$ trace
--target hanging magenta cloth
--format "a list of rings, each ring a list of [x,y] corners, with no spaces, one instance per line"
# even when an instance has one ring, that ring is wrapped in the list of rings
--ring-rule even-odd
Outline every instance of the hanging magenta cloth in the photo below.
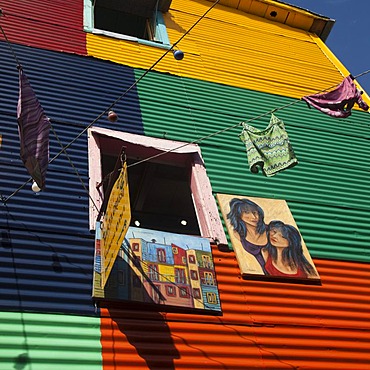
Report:
[[[45,189],[45,178],[49,160],[49,142],[50,122],[38,100],[26,76],[21,67],[19,67],[19,96],[17,110],[18,129],[20,140],[20,156],[28,172],[41,190]]]
[[[362,92],[359,91],[353,81],[353,75],[348,75],[334,90],[327,92],[303,97],[302,99],[310,105],[324,113],[337,118],[345,118],[351,115],[351,110],[356,102],[362,110],[368,111],[369,107],[364,101],[361,96]]]

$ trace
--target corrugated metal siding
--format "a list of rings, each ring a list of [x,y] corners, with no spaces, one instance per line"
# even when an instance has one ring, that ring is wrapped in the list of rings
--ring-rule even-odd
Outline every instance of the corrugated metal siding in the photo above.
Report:
[[[176,46],[185,52],[185,58],[181,61],[176,61],[170,53],[154,68],[159,71],[202,80],[297,98],[328,88],[340,82],[343,75],[308,33],[285,25],[222,6],[217,6]],[[144,69],[148,68],[163,54],[164,50],[136,44],[128,41],[110,39],[102,36],[87,34],[87,54]],[[211,5],[208,1],[173,0],[170,11],[165,15],[167,29],[171,42],[177,41],[199,18]]]
[[[322,286],[307,286],[242,280],[234,252],[225,253],[213,248],[223,313],[222,317],[134,312],[112,309],[102,309],[102,340],[104,369],[156,368],[164,370],[171,369],[276,369],[368,369],[369,361],[370,326],[368,322],[370,295],[370,265],[350,262],[315,260],[322,282]]]
[[[98,370],[102,368],[102,361],[100,339],[100,319],[79,316],[0,312],[0,366],[2,370],[21,369],[29,370],[34,369],[40,370],[61,369],[77,370],[88,369]]]
[[[18,75],[13,58],[5,43],[0,43],[0,63],[3,69],[0,75],[1,95],[0,124],[3,141],[0,156],[0,169],[2,174],[0,186],[1,195],[5,198],[11,196],[6,206],[1,206],[0,226],[2,234],[2,247],[0,252],[4,267],[0,271],[1,309],[18,311],[22,309],[41,312],[76,313],[86,315],[95,315],[95,309],[91,299],[94,234],[89,231],[88,208],[88,195],[81,182],[88,188],[87,142],[85,133],[66,151],[76,168],[72,167],[66,155],[62,154],[49,165],[46,182],[46,190],[38,194],[32,193],[29,182],[22,188],[29,177],[20,159],[16,112],[18,93]],[[130,68],[84,57],[13,45],[17,55],[23,62],[24,69],[62,144],[67,146],[98,115],[103,111],[129,86],[134,82],[134,73]],[[113,127],[137,133],[142,133],[141,117],[138,99],[134,89],[115,109],[121,118]],[[62,150],[52,130],[50,136],[50,158],[54,158]],[[99,121],[100,125],[112,128],[112,124],[104,117]]]
[[[1,311],[0,318],[0,331],[6,339],[2,356],[5,367],[80,369],[84,368],[169,370],[178,369],[303,369],[356,370],[369,369],[370,326],[369,321],[370,274],[368,216],[369,206],[366,194],[368,151],[368,115],[356,111],[348,120],[334,120],[308,108],[301,102],[276,113],[285,122],[300,161],[298,166],[271,179],[249,173],[244,147],[238,138],[240,126],[200,143],[214,192],[232,193],[287,199],[322,279],[322,286],[299,285],[242,280],[234,252],[213,251],[224,316],[167,314],[125,310],[123,305],[96,312],[91,299],[93,236],[88,229],[88,197],[65,156],[61,156],[49,167],[46,192],[34,195],[28,185],[9,200],[7,208],[1,205],[1,238],[0,259],[4,264],[0,271]],[[199,74],[203,62],[198,55],[187,54],[186,59],[196,63],[185,72],[195,80],[152,72],[139,85],[140,106],[135,91],[116,108],[121,119],[114,125],[102,120],[99,124],[110,128],[171,139],[191,141],[293,101],[289,98],[204,81],[210,74]],[[36,92],[63,143],[67,143],[99,114],[133,82],[135,76],[130,68],[94,59],[17,46],[16,50]],[[15,113],[18,85],[14,61],[5,43],[0,43],[1,85],[0,122],[3,145],[0,154],[1,194],[8,195],[29,178],[20,162]],[[77,167],[84,183],[88,183],[86,138],[84,134],[68,151]],[[142,62],[151,65],[157,56],[135,45],[131,52],[141,51]],[[301,85],[297,74],[290,88],[279,87],[273,92],[288,95]],[[123,50],[110,49],[120,63],[139,59],[138,55],[122,56]],[[329,80],[320,75],[324,70],[317,65],[319,73],[311,78],[327,83],[340,75],[333,66]],[[98,343],[96,313],[101,315],[102,349]],[[261,129],[267,125],[267,117],[252,123]],[[51,155],[57,154],[58,146],[52,133]],[[204,6],[205,2],[179,2],[174,3]],[[362,163],[356,162],[356,149],[361,156]],[[273,28],[277,26],[269,22],[260,24]],[[176,61],[179,74],[183,65]],[[136,78],[144,72],[136,70]],[[34,314],[17,312],[38,311]]]
[[[15,43],[70,53],[86,54],[85,34],[83,31],[83,0],[71,0],[67,1],[55,0],[25,0],[21,1],[0,1],[0,6],[5,16],[1,18],[1,24],[9,40]]]
[[[33,211],[23,211],[30,219],[33,215],[33,222],[25,222],[19,221],[11,206],[9,213],[1,212],[1,227],[2,247],[0,253],[2,264],[0,275],[0,310],[23,311],[88,315],[96,315],[91,297],[92,285],[93,251],[93,237],[79,236],[73,230],[63,233],[56,227],[53,233],[42,232],[40,228],[46,225],[37,225],[37,221],[46,223],[48,212],[40,205]],[[77,220],[71,211],[69,215],[71,224]],[[52,224],[55,217],[51,214],[49,224]],[[68,225],[64,225],[64,230],[68,230]],[[24,210],[29,209],[25,203]],[[9,224],[4,224],[9,218]],[[59,222],[63,225],[61,217]]]
[[[370,208],[368,187],[369,173],[366,164],[370,161],[369,126],[368,115],[356,111],[347,119],[334,119],[308,107],[303,101],[274,113],[284,121],[299,162],[298,166],[268,179],[261,174],[250,174],[245,148],[237,135],[241,132],[240,121],[254,118],[271,110],[295,102],[292,99],[183,78],[156,73],[151,73],[138,87],[146,135],[162,136],[164,131],[168,139],[191,141],[236,125],[237,127],[204,140],[200,144],[214,193],[238,194],[287,200],[312,254],[321,258],[332,258],[370,262],[370,254],[367,247],[370,235],[367,228],[368,218],[367,213]],[[250,123],[261,130],[269,124],[269,115]],[[156,97],[151,94],[152,90],[157,92]]]
[[[86,126],[94,120],[134,83],[134,73],[132,68],[105,61],[100,61],[92,58],[15,45],[12,46],[26,73],[34,90],[46,113],[52,120],[70,124]],[[18,96],[18,73],[13,56],[6,42],[0,42],[0,61],[3,72],[0,76],[0,81],[4,97],[2,101],[2,110],[6,110],[6,114],[16,114],[16,107]],[[135,88],[116,104],[114,108],[120,118],[114,125],[114,129],[127,131],[139,134],[143,133],[139,104]],[[98,121],[100,125],[112,128],[112,124],[104,116]]]

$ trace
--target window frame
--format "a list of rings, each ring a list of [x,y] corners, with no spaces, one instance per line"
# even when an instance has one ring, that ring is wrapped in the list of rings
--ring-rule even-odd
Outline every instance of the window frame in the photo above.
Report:
[[[169,297],[175,297],[177,296],[176,292],[176,288],[174,286],[167,284],[165,286],[166,291],[166,295]]]
[[[182,298],[189,298],[190,296],[189,288],[186,286],[183,286],[179,287],[179,297]]]
[[[203,284],[209,286],[213,286],[215,285],[215,281],[213,273],[205,270],[203,280]]]
[[[175,267],[174,269],[175,283],[178,284],[186,284],[187,282],[187,278],[185,268],[181,268]]]
[[[117,39],[136,42],[140,44],[157,47],[165,49],[170,49],[172,45],[171,44],[168,36],[164,19],[162,12],[158,10],[155,13],[155,28],[154,33],[156,40],[147,40],[132,36],[122,34],[101,29],[95,28],[94,21],[94,6],[93,4],[94,0],[84,0],[84,13],[83,11],[84,19],[84,31],[90,33],[97,35],[101,35]]]
[[[212,304],[216,304],[214,305],[218,304],[217,294],[213,292],[207,292],[206,295],[207,303]]]
[[[194,255],[189,255],[188,259],[190,264],[196,264],[196,259]]]
[[[193,297],[196,299],[201,299],[202,297],[200,288],[194,288],[192,289],[193,293]]]
[[[97,187],[102,181],[102,171],[100,137],[116,139],[121,140],[124,147],[125,143],[143,148],[151,148],[164,153],[169,152],[183,155],[185,159],[190,155],[192,159],[192,163],[189,167],[191,172],[190,177],[190,188],[200,232],[200,236],[210,239],[216,239],[222,244],[227,244],[227,240],[221,220],[217,205],[201,154],[201,150],[198,145],[146,136],[140,135],[98,127],[93,127],[88,129],[88,150],[89,172],[89,224],[90,230],[95,230],[98,212],[103,202],[103,195]]]
[[[191,280],[199,280],[199,278],[198,271],[191,269],[190,270],[190,276]]]
[[[167,261],[166,250],[163,248],[157,248],[156,252],[157,256],[157,259],[158,263],[166,263]]]
[[[154,264],[148,264],[148,276],[151,281],[160,281],[160,278],[158,265],[153,263]]]

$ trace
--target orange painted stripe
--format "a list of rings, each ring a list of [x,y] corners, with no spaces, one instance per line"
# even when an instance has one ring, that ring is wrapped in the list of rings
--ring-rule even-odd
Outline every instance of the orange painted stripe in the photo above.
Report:
[[[370,294],[370,264],[313,259],[323,282],[320,286],[242,280],[234,252],[222,252],[214,248],[213,252],[223,312],[222,317],[182,314],[102,309],[101,327],[104,369],[153,369],[230,369],[263,368],[276,370],[303,367],[310,369],[369,369],[370,359],[370,324],[369,320]]]

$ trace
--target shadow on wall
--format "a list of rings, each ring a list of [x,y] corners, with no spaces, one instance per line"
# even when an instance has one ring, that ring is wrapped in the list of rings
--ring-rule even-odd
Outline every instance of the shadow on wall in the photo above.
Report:
[[[130,360],[128,356],[123,354],[118,354],[118,348],[122,348],[121,341],[125,339],[120,335],[115,335],[114,331],[118,329],[125,337],[130,344],[134,347],[137,353],[146,363],[149,370],[175,370],[174,360],[180,357],[172,337],[171,332],[162,314],[158,312],[147,312],[144,319],[139,320],[135,319],[131,316],[123,317],[122,312],[117,312],[117,310],[109,309],[109,313],[112,321],[111,334],[111,349],[113,353],[109,354],[113,359],[113,368],[119,370],[130,364]],[[103,346],[103,360],[104,358],[104,350],[107,351]],[[130,365],[134,368],[134,363]],[[133,311],[130,315],[134,315]]]
[[[127,296],[126,300],[122,296],[120,301],[100,301],[102,320],[101,329],[102,335],[103,357],[103,363],[108,365],[112,368],[117,370],[124,368],[135,367],[134,361],[140,362],[136,355],[139,355],[146,363],[149,370],[175,370],[174,359],[179,358],[179,354],[172,337],[170,329],[167,324],[163,315],[158,311],[158,307],[153,299],[148,293],[140,278],[135,280],[135,297]],[[127,281],[131,281],[136,274],[128,263],[120,258],[119,264],[119,268],[128,272],[128,276]],[[107,299],[113,299],[118,297],[108,288],[105,293]],[[130,348],[123,349],[127,344],[126,340],[135,350],[130,360]],[[117,261],[109,279],[117,279],[116,273]],[[148,281],[149,277],[145,275],[144,271],[140,271]],[[152,282],[152,291],[155,286]]]
[[[23,353],[19,355],[14,359],[14,364],[13,368],[16,370],[21,370],[25,369],[26,366],[31,363],[30,359],[27,353]]]
[[[14,364],[13,368],[16,370],[23,370],[29,364],[31,364],[30,358],[28,354],[28,341],[26,332],[25,323],[22,310],[21,301],[21,297],[19,296],[21,315],[21,319],[24,341],[23,345],[27,352],[19,354],[18,356],[14,358]],[[0,244],[3,248],[11,250],[12,259],[14,265],[14,256],[12,243],[11,240],[10,231],[9,229],[1,232]],[[18,285],[18,279],[17,281],[17,287]],[[18,296],[19,294],[19,289],[18,291]]]

